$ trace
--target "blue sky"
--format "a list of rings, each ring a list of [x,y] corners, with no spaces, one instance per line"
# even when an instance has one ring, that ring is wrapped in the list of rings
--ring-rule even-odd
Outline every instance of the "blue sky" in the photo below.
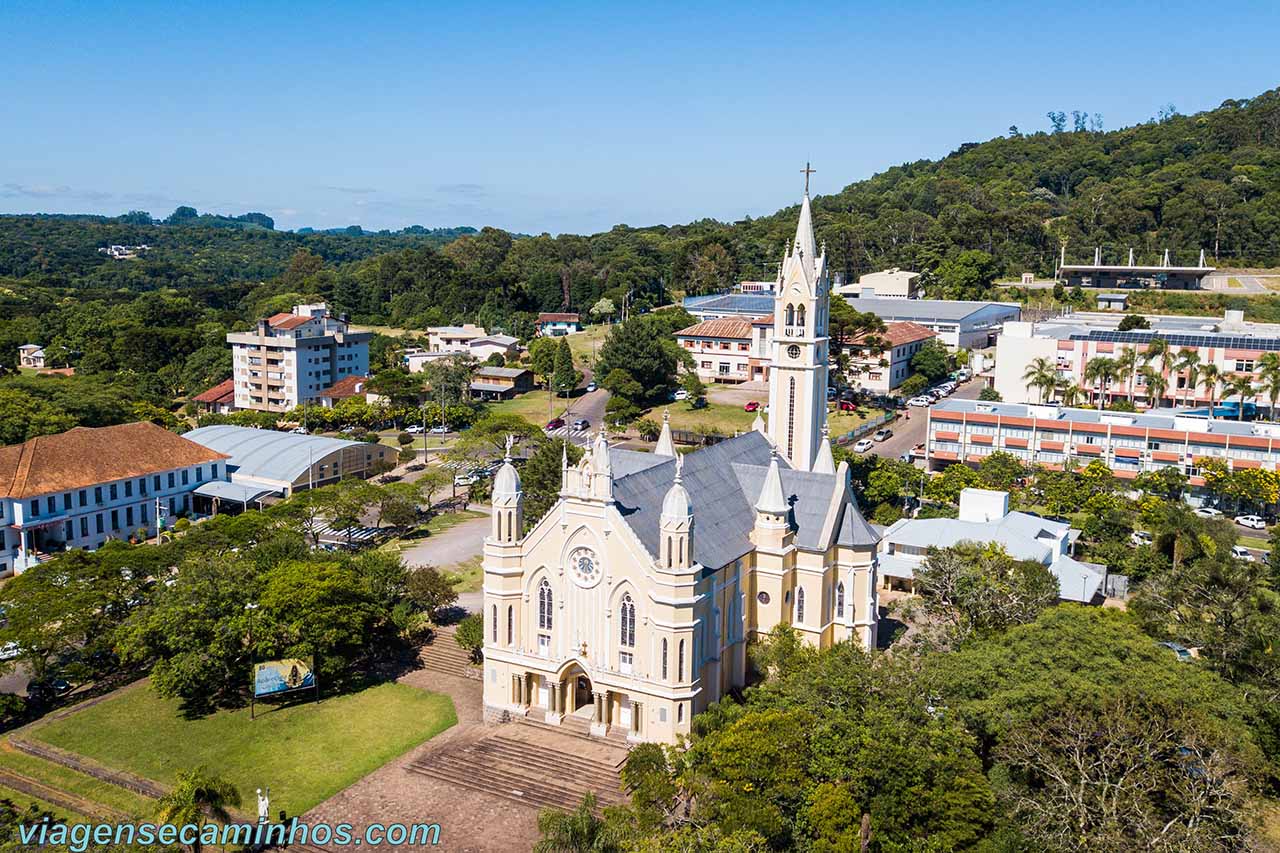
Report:
[[[991,138],[1010,126],[1043,130],[1047,109],[1099,111],[1109,129],[1144,120],[1167,102],[1189,113],[1280,85],[1280,20],[1273,3],[964,3],[856,2],[836,3],[442,3],[32,2],[0,2],[4,71],[0,79],[0,212],[118,212],[137,207],[163,217],[180,203],[218,213],[267,212],[280,227],[494,225],[522,232],[594,232],[618,223],[637,225],[767,214],[798,199],[803,162],[814,161],[813,192],[829,192],[897,163],[945,154],[963,142]]]

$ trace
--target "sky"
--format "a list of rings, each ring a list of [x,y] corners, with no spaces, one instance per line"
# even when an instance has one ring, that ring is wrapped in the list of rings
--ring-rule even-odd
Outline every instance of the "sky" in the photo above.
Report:
[[[767,215],[800,199],[805,161],[813,162],[812,193],[833,192],[895,164],[944,155],[964,142],[990,139],[1015,124],[1025,132],[1046,129],[1048,110],[1100,112],[1108,130],[1146,120],[1169,102],[1186,114],[1280,86],[1280,17],[1273,2],[1232,3],[1022,2],[633,3],[459,2],[81,2],[5,0],[0,5],[0,212],[120,213],[138,208],[163,218],[181,203],[212,213],[267,212],[281,229],[361,225],[368,229],[491,225],[522,233],[593,233],[623,223],[635,226]]]

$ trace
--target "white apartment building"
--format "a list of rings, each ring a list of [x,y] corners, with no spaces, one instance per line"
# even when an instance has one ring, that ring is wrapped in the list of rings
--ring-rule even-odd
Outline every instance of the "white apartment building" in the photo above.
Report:
[[[201,485],[227,478],[226,456],[146,421],[99,428],[78,427],[60,434],[36,437],[20,444],[0,448],[0,577],[23,571],[70,548],[96,549],[109,539],[127,539],[142,529],[152,536],[156,528],[157,511],[171,523],[177,515],[193,511],[193,494]]]
[[[460,326],[449,326],[431,327],[427,328],[428,342],[428,350],[432,352],[446,352],[467,351],[470,343],[475,340],[486,337],[486,328],[471,324],[464,324]]]
[[[675,332],[677,343],[694,359],[697,374],[702,381],[733,383],[764,380],[768,378],[773,332],[773,319],[771,315],[753,319],[729,317],[705,321]]]
[[[228,334],[227,339],[233,348],[234,408],[282,412],[315,400],[328,388],[349,375],[366,375],[369,369],[368,346],[372,332],[350,332],[346,319],[331,316],[325,303],[294,306],[292,313],[281,313],[259,320],[255,331]]]
[[[916,299],[922,295],[919,283],[921,273],[903,270],[895,267],[887,270],[862,275],[856,284],[843,284],[835,290],[839,294],[855,298],[865,296],[904,299]]]
[[[896,388],[912,374],[910,361],[926,342],[936,336],[935,332],[916,323],[905,322],[887,324],[885,333],[874,336],[886,345],[882,351],[859,350],[855,349],[851,351],[849,378],[857,387],[876,393],[887,393]],[[853,341],[853,347],[865,347],[866,335]]]

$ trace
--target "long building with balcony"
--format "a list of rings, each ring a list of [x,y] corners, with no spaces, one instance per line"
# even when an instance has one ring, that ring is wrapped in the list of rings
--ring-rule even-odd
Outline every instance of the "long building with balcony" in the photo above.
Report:
[[[1141,472],[1173,467],[1187,475],[1193,491],[1205,485],[1199,468],[1205,459],[1222,459],[1230,469],[1261,468],[1275,470],[1280,462],[1280,424],[1238,421],[1177,414],[1137,414],[1034,404],[993,403],[973,400],[947,399],[929,408],[926,450],[927,465],[934,470],[956,462],[977,464],[996,451],[1008,452],[1026,463],[1061,470],[1070,459],[1082,466],[1101,459],[1119,479],[1134,479]]]
[[[227,456],[146,421],[99,428],[79,427],[60,434],[35,437],[21,444],[0,447],[0,577],[20,572],[69,548],[96,549],[109,539],[126,539],[139,533],[154,535],[157,517],[169,519],[193,511],[193,493],[202,485],[227,478]]]
[[[279,412],[288,411],[303,403],[317,401],[324,391],[346,377],[367,375],[369,366],[368,347],[372,332],[351,332],[345,317],[334,318],[324,303],[295,305],[291,313],[281,313],[259,320],[254,331],[227,334],[233,353],[234,408]]]

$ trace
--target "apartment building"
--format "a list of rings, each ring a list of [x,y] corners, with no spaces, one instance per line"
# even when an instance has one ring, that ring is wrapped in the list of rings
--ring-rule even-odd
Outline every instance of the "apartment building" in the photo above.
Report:
[[[836,288],[836,292],[849,298],[874,297],[905,299],[916,299],[922,296],[920,285],[921,273],[894,268],[862,275],[856,283],[843,284]]]
[[[1152,329],[1118,332],[1115,318],[1086,315],[1043,323],[1007,322],[997,341],[994,386],[1004,402],[1041,403],[1041,388],[1029,387],[1023,376],[1032,362],[1041,357],[1054,363],[1060,383],[1079,385],[1091,402],[1102,404],[1118,399],[1133,399],[1136,405],[1149,407],[1196,406],[1209,403],[1210,391],[1200,372],[1177,367],[1183,349],[1197,354],[1199,365],[1215,364],[1222,376],[1235,373],[1255,376],[1264,353],[1280,351],[1280,330],[1243,322],[1241,312],[1229,311],[1223,319],[1149,316]],[[1141,369],[1100,377],[1089,371],[1090,360],[1101,358],[1117,360],[1130,348],[1143,357],[1157,337],[1163,340],[1169,353],[1168,359],[1139,360],[1138,365],[1161,371],[1166,383],[1159,400],[1154,400]],[[1219,387],[1212,396],[1217,402],[1225,398]]]
[[[227,478],[226,456],[146,421],[102,428],[76,428],[60,434],[35,437],[21,444],[0,448],[0,577],[21,572],[57,553],[72,548],[96,549],[109,539],[126,539],[143,529],[153,536],[158,512],[169,519],[192,511],[192,493],[203,484]]]
[[[772,341],[773,319],[771,315],[753,318],[727,317],[703,321],[674,333],[677,343],[693,358],[699,378],[705,382],[737,383],[767,379]]]
[[[1222,459],[1230,469],[1257,468],[1276,469],[1280,459],[1280,424],[1240,421],[1179,414],[1136,414],[1033,404],[990,403],[973,400],[946,399],[929,408],[926,450],[928,466],[935,469],[955,462],[980,463],[985,456],[997,451],[1008,452],[1025,462],[1060,470],[1069,459],[1082,467],[1095,459],[1104,462],[1119,479],[1132,479],[1143,472],[1171,466],[1186,474],[1193,491],[1205,484],[1199,468],[1204,459]]]
[[[431,327],[427,328],[428,344],[428,351],[433,352],[448,352],[467,351],[469,343],[486,336],[486,328],[471,324],[464,324],[460,326],[449,326]]]
[[[914,322],[888,323],[885,332],[875,336],[885,343],[885,348],[878,352],[857,348],[866,346],[866,335],[852,341],[849,378],[857,387],[877,393],[887,393],[896,388],[911,375],[910,360],[927,341],[936,337],[936,332]]]
[[[325,390],[349,375],[367,375],[369,367],[368,346],[372,332],[351,332],[345,317],[332,317],[325,303],[294,306],[291,313],[281,313],[259,320],[254,331],[227,334],[233,352],[234,408],[281,412],[318,399]]]

